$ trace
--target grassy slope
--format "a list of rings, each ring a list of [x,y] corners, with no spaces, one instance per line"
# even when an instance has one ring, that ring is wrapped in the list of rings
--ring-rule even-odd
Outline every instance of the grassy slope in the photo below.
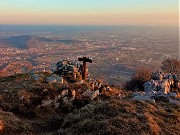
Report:
[[[180,134],[180,107],[164,102],[159,102],[155,104],[151,104],[146,102],[141,102],[129,100],[129,98],[117,99],[119,98],[112,97],[113,93],[106,93],[97,99],[93,101],[89,102],[84,107],[80,108],[71,105],[67,106],[61,105],[61,108],[55,109],[51,106],[39,109],[37,107],[37,102],[41,99],[40,94],[42,90],[46,88],[50,91],[49,95],[53,96],[57,91],[61,90],[63,86],[55,84],[50,85],[46,84],[42,81],[38,82],[34,82],[30,79],[28,75],[18,75],[18,77],[9,77],[0,79],[0,119],[3,124],[3,134],[44,134],[77,135],[81,135],[85,134],[87,135],[102,134],[100,135],[112,134],[116,135],[117,134],[130,135],[136,134],[140,135],[153,134],[173,134],[175,135]],[[23,93],[27,99],[31,99],[33,97],[31,106],[27,105],[26,100],[23,102],[19,102],[18,95]],[[70,88],[77,89],[81,88],[84,89],[88,88],[88,86],[80,85],[71,85]],[[8,89],[8,92],[1,92]],[[127,92],[121,92],[127,95],[128,96]],[[79,104],[82,101],[78,101]]]

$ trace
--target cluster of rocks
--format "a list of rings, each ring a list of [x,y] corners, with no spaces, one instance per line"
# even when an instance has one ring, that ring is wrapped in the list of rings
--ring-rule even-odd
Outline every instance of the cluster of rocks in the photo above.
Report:
[[[40,74],[37,73],[32,74],[30,77],[32,78],[30,79],[34,79],[33,80],[38,82],[39,81],[44,81],[48,83],[64,83],[63,78],[63,77],[56,74],[51,74],[50,76],[46,77],[42,74],[38,73]]]
[[[67,60],[64,60],[59,62],[55,65],[57,66],[57,71],[53,72],[59,75],[67,77],[67,76],[70,77],[75,80],[82,80],[83,69],[83,65],[77,62],[71,62]],[[86,77],[88,77],[84,79],[86,80],[90,79],[89,76],[88,70],[86,67],[86,74],[87,72]]]
[[[162,92],[158,92],[151,94],[153,93],[149,94],[145,94],[144,92],[136,92],[132,94],[132,99],[135,100],[142,101],[146,101],[152,103],[154,103],[155,105],[156,101],[162,101],[167,102],[178,105],[179,107],[180,105],[180,98],[178,94],[171,92],[170,92],[167,94],[166,94]]]
[[[101,95],[102,92],[105,91],[109,92],[110,91],[110,87],[108,85],[104,85],[100,82],[96,80],[90,80],[89,85],[90,83],[91,89],[87,89],[87,90],[83,92],[83,95],[90,98],[92,100],[98,96]]]
[[[103,91],[107,92],[107,93],[112,91],[112,89],[108,86],[110,85],[105,85],[100,81],[90,79],[89,76],[88,69],[86,69],[87,76],[88,78],[84,79],[86,80],[82,80],[83,69],[83,65],[77,62],[71,62],[67,60],[62,60],[64,61],[61,61],[56,64],[57,68],[57,70],[53,73],[48,75],[48,77],[42,74],[39,74],[35,73],[30,77],[32,78],[36,81],[44,80],[45,82],[50,83],[58,83],[62,85],[66,85],[67,87],[68,88],[68,85],[85,85],[87,86],[86,89],[79,88],[79,89],[64,89],[56,94],[55,97],[51,98],[47,96],[47,97],[43,99],[41,103],[37,108],[51,105],[57,108],[59,107],[61,103],[66,104],[66,103],[71,104],[76,98],[80,96],[82,99],[93,100],[103,93]],[[73,82],[72,84],[72,81],[69,82],[66,80],[70,78],[72,78]],[[49,92],[47,91],[49,90],[45,89],[44,88],[43,93]],[[23,100],[23,96],[22,96],[18,99]],[[122,94],[118,94],[119,97]]]
[[[154,72],[156,73],[152,73],[152,75],[151,80],[145,83],[144,84],[144,92],[136,92],[132,94],[133,100],[142,100],[147,101],[153,103],[154,103],[158,100],[165,101],[176,104],[176,105],[180,105],[180,102],[178,94],[180,92],[178,92],[180,87],[179,86],[179,81],[177,80],[177,76],[174,74],[170,74],[172,73],[166,74],[166,75],[161,72]]]
[[[93,81],[94,85],[94,88],[90,87],[86,89],[81,88],[74,90],[76,89],[68,89],[68,88],[63,90],[56,95],[53,99],[49,97],[45,99],[43,99],[41,104],[37,107],[40,108],[38,107],[43,107],[47,106],[52,105],[56,108],[57,108],[62,104],[60,103],[67,104],[72,104],[75,99],[80,96],[81,98],[82,99],[93,100],[99,96],[104,91],[108,92],[112,91],[110,87],[107,85],[103,85],[103,84],[96,81]],[[45,90],[43,90],[44,93],[48,91],[46,88]],[[68,87],[68,84],[67,85]]]
[[[63,89],[65,90],[63,90],[57,95],[52,99],[49,97],[45,99],[42,100],[42,102],[38,107],[38,108],[48,106],[54,106],[54,108],[58,108],[61,104],[61,103],[66,104],[66,103],[70,103],[74,100],[75,100],[76,93],[75,90]],[[44,90],[43,91],[43,92],[47,92],[48,90],[46,89]]]
[[[56,65],[56,71],[55,71],[48,77],[46,78],[45,79],[43,74],[33,73],[31,76],[32,79],[36,81],[44,80],[49,83],[63,83],[66,81],[63,81],[68,79],[72,81],[70,82],[83,82],[82,78],[83,70],[83,65],[78,62],[79,61],[73,62],[66,60],[61,60],[63,61],[59,61]],[[90,80],[89,71],[88,73],[88,68],[86,68],[86,78],[84,80],[88,81]]]
[[[152,73],[151,81],[150,79],[148,82],[144,83],[144,89],[146,94],[154,93],[156,91],[164,92],[166,94],[169,92],[176,91],[180,90],[180,85],[177,75],[173,73],[163,74],[165,73],[160,72],[156,71],[158,72]]]

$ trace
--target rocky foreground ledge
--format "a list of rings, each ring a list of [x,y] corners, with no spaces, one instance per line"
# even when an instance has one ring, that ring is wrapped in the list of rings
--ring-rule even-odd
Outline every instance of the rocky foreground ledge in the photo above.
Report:
[[[172,101],[180,102],[178,95],[168,94],[170,95],[146,95],[143,93],[138,92],[134,93],[126,91],[116,87],[112,87],[99,81],[95,81],[94,85],[79,81],[73,83],[65,82],[62,83],[61,79],[58,80],[54,75],[47,73],[37,73],[35,74],[21,74],[4,78],[0,78],[0,130],[1,134],[11,134],[15,135],[18,134],[25,135],[23,134],[56,135],[78,135],[115,134],[113,135],[122,134],[126,135],[133,134],[139,135],[150,134],[180,134],[180,106]]]

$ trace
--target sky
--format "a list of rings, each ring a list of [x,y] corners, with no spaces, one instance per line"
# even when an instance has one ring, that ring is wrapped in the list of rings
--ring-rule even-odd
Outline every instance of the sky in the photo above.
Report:
[[[42,24],[47,25],[45,24],[51,25],[49,24],[64,25],[149,25],[172,26],[179,26],[179,0],[0,0],[0,24]]]

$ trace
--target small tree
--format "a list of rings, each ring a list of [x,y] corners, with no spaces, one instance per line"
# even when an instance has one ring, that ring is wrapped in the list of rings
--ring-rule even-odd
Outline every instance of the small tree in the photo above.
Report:
[[[142,90],[144,89],[143,84],[151,79],[151,71],[148,69],[144,68],[141,68],[137,69],[131,80],[127,82],[125,86],[126,88],[126,89],[131,90],[135,90],[139,89],[137,90]]]
[[[161,68],[162,70],[163,71],[167,73],[173,72],[174,73],[179,77],[180,77],[180,60],[176,59],[167,59],[163,61],[162,64]]]

